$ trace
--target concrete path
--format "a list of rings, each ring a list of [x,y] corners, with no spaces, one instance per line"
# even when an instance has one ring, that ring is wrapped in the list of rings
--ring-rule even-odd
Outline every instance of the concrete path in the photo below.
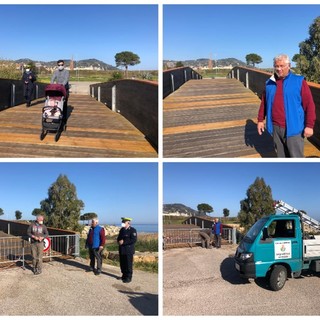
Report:
[[[129,315],[158,315],[158,275],[134,270],[133,281],[126,285],[116,278],[121,275],[118,267],[104,265],[100,276],[96,276],[91,272],[87,272],[88,262],[79,258],[72,260],[64,260],[48,262],[44,264],[43,274],[35,276],[28,267],[25,271],[21,268],[0,269],[1,280],[0,285],[0,316],[42,316],[49,315],[53,316],[68,315],[104,316]]]
[[[235,246],[226,245],[219,249],[203,249],[199,247],[193,248],[174,249],[166,250],[163,257],[164,268],[163,273],[164,282],[163,291],[163,316],[182,316],[188,315],[197,316],[203,315],[220,316],[224,315],[239,316],[256,316],[265,315],[282,316],[297,315],[302,316],[311,315],[315,316],[320,314],[320,308],[318,292],[320,285],[319,274],[304,273],[300,279],[289,279],[282,290],[275,292],[270,290],[263,279],[255,281],[240,278],[234,267],[233,256],[236,250]]]

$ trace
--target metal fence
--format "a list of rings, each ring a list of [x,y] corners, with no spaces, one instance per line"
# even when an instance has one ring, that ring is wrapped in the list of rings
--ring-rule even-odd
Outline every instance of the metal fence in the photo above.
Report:
[[[31,244],[29,238],[21,237],[2,237],[0,240],[0,268],[6,266],[13,265],[20,261],[24,269],[26,260],[31,261]],[[57,257],[67,257],[73,256],[75,257],[80,255],[80,237],[77,233],[76,235],[57,235],[49,236],[49,240],[46,240],[46,244],[47,246],[44,251],[43,258],[45,259],[49,258],[50,259]]]
[[[201,229],[168,229],[164,230],[163,243],[163,247],[166,248],[171,246],[180,245],[186,244],[191,245],[202,243],[202,237],[200,236],[200,232],[210,233],[212,229]],[[236,233],[234,228],[224,228],[222,231],[222,238],[226,240],[229,243],[236,243]]]

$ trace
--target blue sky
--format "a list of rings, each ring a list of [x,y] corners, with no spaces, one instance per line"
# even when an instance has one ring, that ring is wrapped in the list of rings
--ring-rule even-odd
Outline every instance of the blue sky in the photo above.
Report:
[[[182,60],[204,58],[209,58],[211,53],[213,60],[225,58],[236,58],[246,63],[245,56],[250,53],[255,53],[261,56],[264,61],[257,67],[273,67],[273,57],[281,53],[286,53],[292,58],[294,54],[299,53],[299,43],[309,37],[309,27],[320,13],[320,5],[253,5],[243,4],[241,5],[164,5],[163,12],[164,25],[163,38],[163,60]]]
[[[230,210],[230,216],[237,216],[240,209],[240,201],[246,198],[246,192],[249,187],[255,180],[258,176],[264,178],[266,184],[271,187],[274,200],[283,200],[298,209],[304,210],[314,219],[320,220],[320,199],[319,195],[320,181],[320,163],[281,163],[277,162],[271,163],[204,163],[164,163],[163,168],[163,200],[164,204],[181,203],[196,210],[199,203],[207,203],[213,207],[214,211],[211,216],[222,216],[223,209],[226,208]]]
[[[60,59],[69,59],[73,56],[75,60],[95,58],[115,66],[115,54],[122,51],[131,51],[139,55],[141,63],[128,69],[135,70],[158,70],[158,5],[0,5],[0,19],[1,39],[0,58],[12,60],[23,58],[29,58],[35,61],[54,61]]]
[[[86,204],[82,213],[91,212],[97,213],[101,223],[121,224],[120,217],[125,216],[133,218],[133,224],[150,223],[158,223],[158,163],[82,163],[78,162],[74,163],[57,162],[33,163],[0,163],[1,178],[0,197],[0,206],[4,211],[4,215],[0,219],[15,219],[15,211],[20,210],[23,214],[21,219],[33,219],[32,210],[40,207],[40,201],[45,199],[48,195],[48,189],[57,179],[60,174],[65,174],[76,187],[78,197]]]

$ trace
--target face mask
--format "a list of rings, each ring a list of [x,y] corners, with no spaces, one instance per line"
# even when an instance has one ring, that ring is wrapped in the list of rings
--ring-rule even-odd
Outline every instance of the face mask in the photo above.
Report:
[[[58,66],[59,71],[60,70],[63,70],[64,68],[64,66]]]
[[[43,221],[38,221],[38,223],[42,225],[43,223]]]
[[[126,224],[125,223],[121,223],[121,227],[126,227]]]
[[[29,72],[30,70],[31,69],[26,69],[26,72]]]

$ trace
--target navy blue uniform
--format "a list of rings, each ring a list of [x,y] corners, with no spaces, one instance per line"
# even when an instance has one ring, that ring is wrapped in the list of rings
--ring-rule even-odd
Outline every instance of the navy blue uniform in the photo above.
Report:
[[[26,71],[23,73],[22,80],[24,84],[24,96],[28,107],[29,106],[31,105],[31,101],[33,97],[34,85],[35,80],[36,82],[36,78],[33,72],[32,71],[26,72]]]
[[[126,229],[127,228],[122,227],[117,238],[117,241],[123,240],[124,241],[122,245],[119,244],[120,267],[121,268],[122,276],[122,280],[126,280],[131,281],[132,277],[133,269],[133,256],[135,252],[135,244],[137,240],[137,233],[136,229],[130,226],[130,227]]]

